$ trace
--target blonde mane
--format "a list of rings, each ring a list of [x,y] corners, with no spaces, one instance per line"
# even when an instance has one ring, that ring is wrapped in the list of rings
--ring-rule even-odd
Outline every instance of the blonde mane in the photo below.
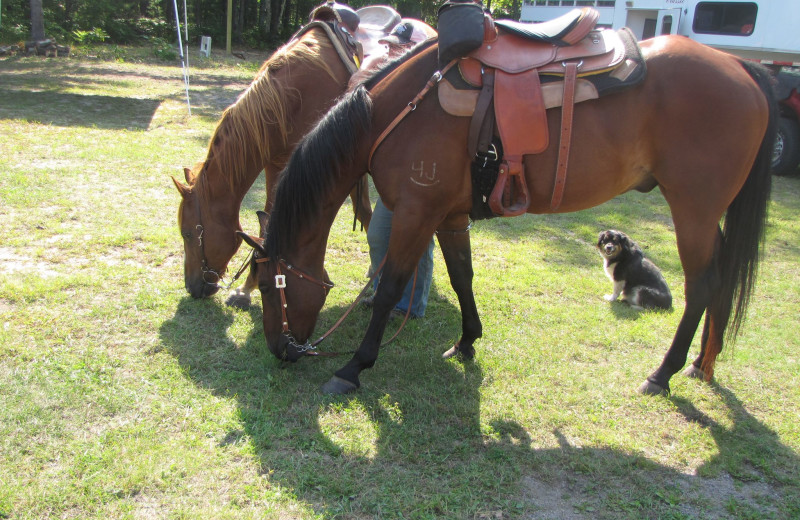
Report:
[[[291,97],[300,95],[297,90],[278,80],[275,74],[279,70],[293,66],[314,66],[335,77],[330,65],[321,58],[323,49],[333,47],[323,29],[313,29],[280,48],[265,62],[248,88],[239,97],[236,102],[225,109],[209,143],[206,161],[195,167],[195,182],[206,171],[202,166],[213,158],[218,161],[218,171],[227,176],[231,187],[242,182],[248,154],[254,150],[263,166],[271,160],[270,134],[279,134],[285,149],[288,145],[288,136],[292,122],[287,120],[286,108]],[[221,154],[214,151],[217,146],[226,146],[226,152]]]

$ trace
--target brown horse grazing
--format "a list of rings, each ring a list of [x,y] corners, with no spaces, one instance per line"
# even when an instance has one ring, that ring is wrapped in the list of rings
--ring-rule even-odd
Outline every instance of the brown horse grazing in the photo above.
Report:
[[[278,50],[266,61],[249,87],[234,104],[226,109],[210,141],[206,160],[193,170],[184,169],[186,185],[172,178],[182,197],[178,213],[178,223],[184,242],[184,273],[186,290],[195,298],[211,296],[221,288],[218,284],[242,240],[234,233],[240,229],[239,211],[243,198],[261,171],[265,171],[267,195],[265,211],[270,212],[277,177],[297,142],[346,89],[355,65],[348,66],[338,54],[325,31],[318,27],[311,29]],[[354,212],[364,226],[368,226],[372,212],[369,200],[368,179],[364,176],[352,194]],[[244,287],[231,293],[228,304],[247,308],[250,304],[250,293],[257,285],[254,278],[249,277]]]
[[[628,190],[648,191],[658,186],[671,209],[685,280],[685,307],[674,340],[660,365],[639,389],[646,394],[669,393],[669,380],[685,364],[692,339],[705,313],[701,351],[687,374],[709,380],[726,332],[732,339],[742,322],[753,286],[765,224],[771,182],[769,168],[775,129],[775,102],[766,70],[681,37],[667,36],[641,43],[648,67],[646,80],[634,89],[574,105],[574,135],[565,190],[558,212],[572,212],[598,205]],[[351,360],[322,387],[324,392],[345,393],[360,387],[359,373],[374,365],[387,321],[428,241],[436,229],[451,281],[462,309],[462,337],[446,355],[474,356],[473,342],[483,333],[473,297],[469,238],[466,230],[471,206],[470,158],[466,150],[469,119],[451,116],[442,110],[435,94],[423,97],[369,158],[373,144],[393,120],[422,89],[437,68],[437,45],[421,46],[411,57],[380,73],[344,97],[298,145],[277,187],[272,215],[264,242],[247,239],[256,249],[255,265],[262,295],[264,332],[271,353],[282,359],[295,360],[304,352],[327,293],[323,264],[329,230],[340,205],[363,171],[370,171],[381,198],[394,213],[389,249],[365,337]],[[542,154],[525,156],[524,175],[530,195],[529,213],[549,213],[559,145],[551,144]],[[554,108],[547,114],[550,135],[557,135],[562,110]]]

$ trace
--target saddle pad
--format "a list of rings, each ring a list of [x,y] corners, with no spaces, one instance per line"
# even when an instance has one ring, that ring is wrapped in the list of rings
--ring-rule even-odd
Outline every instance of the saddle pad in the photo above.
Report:
[[[441,106],[449,115],[469,117],[473,115],[480,90],[470,89],[458,89],[445,78],[438,85],[438,95]],[[563,99],[563,81],[553,81],[541,86],[542,93],[545,109],[561,107]],[[579,79],[576,84],[575,103],[599,98],[599,94],[593,83],[585,79]]]

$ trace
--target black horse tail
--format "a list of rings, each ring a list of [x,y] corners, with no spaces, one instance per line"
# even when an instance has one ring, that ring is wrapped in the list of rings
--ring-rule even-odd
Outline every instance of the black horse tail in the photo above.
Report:
[[[721,286],[712,303],[712,315],[715,319],[715,326],[720,334],[727,329],[726,340],[733,341],[737,335],[744,320],[757,275],[761,246],[763,246],[767,221],[767,212],[771,189],[771,163],[778,122],[778,104],[773,88],[773,79],[768,69],[756,63],[741,60],[742,65],[762,90],[768,104],[769,114],[768,124],[753,166],[742,188],[727,209],[722,230],[721,246],[717,256]]]
[[[332,195],[333,189],[345,174],[356,173],[354,183],[365,171],[352,172],[356,153],[369,134],[371,127],[372,104],[368,93],[362,85],[344,95],[300,142],[294,151],[285,169],[281,172],[276,189],[266,237],[265,249],[270,257],[278,257],[280,252],[292,247],[294,241],[301,229],[314,225],[324,204]]]

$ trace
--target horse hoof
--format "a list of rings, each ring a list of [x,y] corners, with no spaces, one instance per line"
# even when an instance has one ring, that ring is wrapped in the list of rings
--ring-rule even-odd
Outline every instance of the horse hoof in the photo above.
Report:
[[[228,306],[236,308],[245,310],[249,309],[251,304],[251,300],[250,295],[233,292],[229,296],[225,303]]]
[[[473,347],[461,347],[457,344],[442,354],[442,359],[448,359],[453,357],[459,355],[461,359],[465,359],[469,360],[474,358],[475,351]]]
[[[669,394],[669,390],[667,387],[666,389],[648,380],[647,380],[637,389],[640,394],[651,396],[666,396]]]
[[[699,379],[703,381],[705,380],[705,372],[692,364],[682,373],[689,378]]]
[[[342,395],[354,392],[358,389],[358,385],[337,376],[332,376],[330,380],[321,387],[323,393],[331,395]]]
[[[441,355],[443,359],[448,359],[459,354],[459,352],[458,345],[455,345]]]

